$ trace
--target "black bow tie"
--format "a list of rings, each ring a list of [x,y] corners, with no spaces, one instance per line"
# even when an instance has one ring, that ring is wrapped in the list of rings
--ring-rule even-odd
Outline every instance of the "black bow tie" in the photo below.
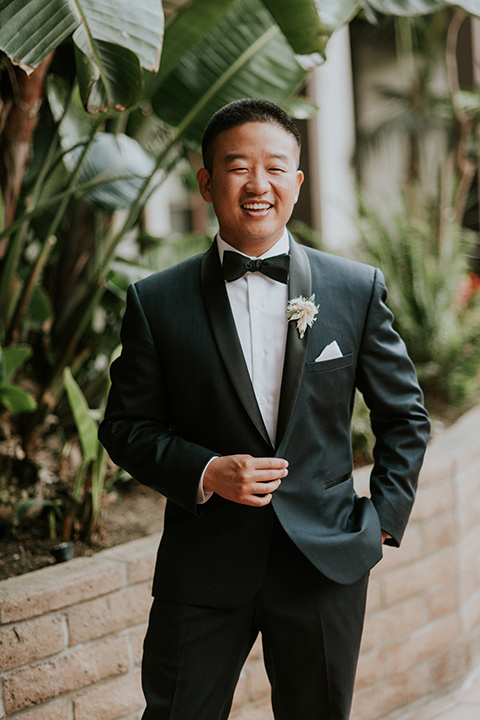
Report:
[[[236,280],[243,276],[247,272],[259,272],[275,280],[286,284],[288,279],[290,256],[285,254],[263,259],[251,259],[236,252],[230,251],[225,251],[223,255],[223,271],[224,279],[228,282]]]

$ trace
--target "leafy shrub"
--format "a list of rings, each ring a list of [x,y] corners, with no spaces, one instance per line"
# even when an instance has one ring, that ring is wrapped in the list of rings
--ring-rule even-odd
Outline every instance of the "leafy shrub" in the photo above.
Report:
[[[384,273],[389,293],[388,303],[395,316],[394,325],[405,341],[425,394],[427,406],[433,411],[442,409],[448,404],[460,409],[472,403],[478,394],[480,387],[480,294],[467,263],[467,253],[472,234],[445,213],[439,222],[437,209],[425,200],[416,198],[414,211],[406,199],[402,210],[385,219],[362,199],[359,225],[361,240],[362,259],[380,267]]]

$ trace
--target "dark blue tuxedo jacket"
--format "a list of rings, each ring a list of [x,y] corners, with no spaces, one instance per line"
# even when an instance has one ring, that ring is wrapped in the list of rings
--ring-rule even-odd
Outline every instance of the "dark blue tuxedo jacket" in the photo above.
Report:
[[[239,607],[255,595],[265,572],[275,514],[289,536],[316,567],[336,583],[354,583],[382,558],[381,528],[392,536],[391,544],[399,545],[414,501],[417,479],[429,433],[429,424],[415,372],[404,345],[392,327],[392,314],[385,305],[386,289],[379,269],[302,247],[292,240],[289,298],[314,294],[319,310],[316,321],[301,340],[294,322],[289,324],[280,403],[276,446],[272,448],[257,404],[232,317],[215,242],[208,252],[135,284],[129,290],[122,330],[123,354],[111,366],[112,387],[99,435],[113,460],[141,482],[166,495],[165,527],[159,550],[154,582],[154,595],[177,602],[222,607]],[[267,508],[254,508],[234,503],[215,495],[203,506],[196,503],[198,483],[206,462],[214,455],[241,454],[284,457],[289,463],[289,472]],[[353,485],[350,422],[356,387],[362,392],[371,412],[371,422],[376,437],[375,460],[371,477],[371,498],[357,497]],[[344,357],[315,363],[315,359],[330,342],[337,341]]]

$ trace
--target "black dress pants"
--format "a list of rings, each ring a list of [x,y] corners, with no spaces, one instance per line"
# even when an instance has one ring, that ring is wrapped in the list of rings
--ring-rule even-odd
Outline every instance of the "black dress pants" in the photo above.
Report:
[[[144,647],[142,678],[147,705],[142,720],[227,720],[241,669],[259,632],[262,638],[265,665],[272,688],[272,706],[276,720],[348,720],[364,618],[368,575],[353,585],[339,585],[317,571],[276,523],[267,571],[259,593],[245,606],[234,609],[199,607],[154,600]]]

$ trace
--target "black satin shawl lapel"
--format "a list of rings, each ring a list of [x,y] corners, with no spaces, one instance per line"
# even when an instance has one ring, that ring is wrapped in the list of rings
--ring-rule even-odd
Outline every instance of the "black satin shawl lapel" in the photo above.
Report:
[[[309,327],[301,340],[295,321],[288,322],[287,338],[277,426],[276,447],[279,446],[292,415],[303,375],[308,343]],[[292,299],[299,296],[310,297],[311,293],[311,268],[306,251],[290,237],[290,270],[288,286],[289,293],[288,298]]]
[[[201,268],[201,283],[204,302],[212,330],[219,350],[230,378],[238,395],[248,414],[265,441],[271,445],[256,398],[251,380],[238,336],[222,274],[217,245],[215,241],[210,249],[204,255]]]

